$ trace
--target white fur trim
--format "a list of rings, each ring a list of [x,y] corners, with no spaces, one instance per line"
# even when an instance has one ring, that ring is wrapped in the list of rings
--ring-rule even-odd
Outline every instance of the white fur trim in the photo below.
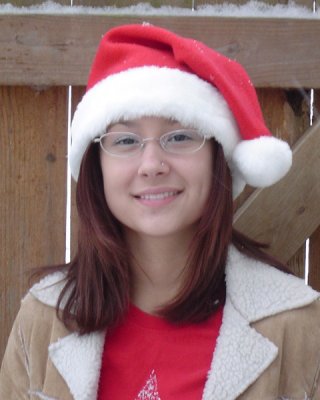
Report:
[[[266,338],[259,334],[255,329],[251,327],[242,315],[235,308],[228,298],[224,308],[223,320],[208,377],[205,387],[203,396],[203,400],[219,399],[220,400],[232,400],[236,398],[248,388],[262,373],[272,362],[278,354],[278,350],[276,346]]]
[[[228,261],[226,271],[226,279],[228,295],[237,310],[243,315],[245,319],[251,323],[272,315],[288,310],[302,307],[307,305],[319,298],[319,293],[306,285],[303,280],[294,276],[282,272],[275,268],[247,256],[241,253],[233,247],[231,247],[228,256]]]
[[[264,136],[256,139],[243,141],[238,144],[234,152],[232,159],[232,164],[237,171],[239,171],[245,181],[249,184],[255,187],[266,187],[271,185],[278,181],[287,173],[291,166],[292,162],[292,153],[287,143],[274,137],[268,137]]]
[[[230,160],[232,153],[240,138],[236,122],[223,96],[210,84],[193,74],[174,69],[163,67],[149,66],[130,69],[110,76],[98,83],[86,93],[78,106],[73,118],[71,130],[72,144],[69,159],[73,177],[77,179],[83,154],[91,141],[103,133],[107,126],[120,120],[126,120],[139,118],[143,116],[160,116],[178,120],[181,124],[198,129],[206,138],[215,137],[218,142],[222,144],[227,160]]]
[[[46,276],[37,283],[30,288],[30,293],[35,297],[45,304],[55,308],[60,294],[65,284],[65,274],[62,272],[56,272]],[[64,303],[62,300],[61,307],[63,310],[65,301]]]
[[[50,345],[49,348],[49,354],[52,361],[55,366],[67,383],[71,393],[75,400],[91,400],[97,398],[98,387],[100,374],[101,362],[101,358],[104,344],[105,332],[98,332],[81,336],[75,333],[67,336]]]

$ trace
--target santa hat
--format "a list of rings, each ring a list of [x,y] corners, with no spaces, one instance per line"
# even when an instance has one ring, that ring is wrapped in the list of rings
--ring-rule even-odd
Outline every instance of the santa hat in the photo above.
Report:
[[[195,40],[179,36],[162,28],[147,24],[116,27],[105,34],[100,43],[90,73],[86,93],[77,107],[71,126],[72,144],[69,160],[73,177],[77,180],[83,154],[92,140],[105,132],[107,126],[120,120],[128,120],[148,116],[160,116],[174,119],[186,126],[194,128],[207,138],[215,138],[222,146],[233,177],[233,191],[234,197],[241,192],[246,183],[256,187],[263,187],[271,185],[283,177],[290,168],[292,161],[292,153],[287,143],[272,136],[265,124],[253,85],[242,66],[201,43]]]

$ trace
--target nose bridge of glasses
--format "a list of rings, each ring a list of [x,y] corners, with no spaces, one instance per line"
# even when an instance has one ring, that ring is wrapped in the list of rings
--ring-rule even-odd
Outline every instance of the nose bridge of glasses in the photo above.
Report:
[[[141,148],[144,149],[147,142],[151,142],[154,141],[158,142],[158,143],[161,147],[163,149],[161,138],[157,137],[149,137],[141,139]]]

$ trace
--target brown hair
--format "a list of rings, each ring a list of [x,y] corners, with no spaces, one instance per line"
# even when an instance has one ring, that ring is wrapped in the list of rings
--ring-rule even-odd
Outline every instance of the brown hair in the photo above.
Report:
[[[102,173],[99,158],[99,146],[91,144],[84,155],[80,169],[76,196],[79,219],[78,250],[75,257],[69,264],[41,269],[46,272],[54,270],[66,270],[66,283],[60,295],[57,306],[57,313],[66,326],[72,326],[75,321],[78,331],[82,334],[114,326],[120,321],[128,307],[130,300],[130,263],[131,255],[124,242],[121,225],[110,212],[104,196]],[[209,196],[203,215],[198,224],[197,230],[191,244],[184,276],[184,283],[179,293],[171,302],[157,311],[160,315],[175,323],[198,322],[207,318],[225,299],[225,279],[224,275],[229,244],[232,242],[241,252],[282,269],[286,267],[262,251],[262,245],[247,238],[232,228],[233,209],[232,186],[230,172],[225,159],[222,147],[213,140],[212,184]],[[62,299],[64,303],[64,310],[58,312]]]

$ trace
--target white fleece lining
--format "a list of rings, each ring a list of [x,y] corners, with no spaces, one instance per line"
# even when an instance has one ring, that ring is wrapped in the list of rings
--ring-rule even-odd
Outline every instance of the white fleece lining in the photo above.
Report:
[[[278,353],[278,349],[274,344],[251,327],[245,319],[234,307],[228,298],[224,310],[223,320],[208,377],[206,382],[202,399],[205,400],[217,399],[222,400],[229,400],[237,398],[242,393],[255,381],[272,362],[276,357]],[[227,380],[228,385],[224,385]]]
[[[73,333],[57,341],[49,346],[49,354],[52,361],[59,372],[64,378],[67,383],[71,393],[75,400],[92,400],[97,398],[101,364],[101,360],[104,344],[105,332],[95,332],[90,334],[80,335]]]

